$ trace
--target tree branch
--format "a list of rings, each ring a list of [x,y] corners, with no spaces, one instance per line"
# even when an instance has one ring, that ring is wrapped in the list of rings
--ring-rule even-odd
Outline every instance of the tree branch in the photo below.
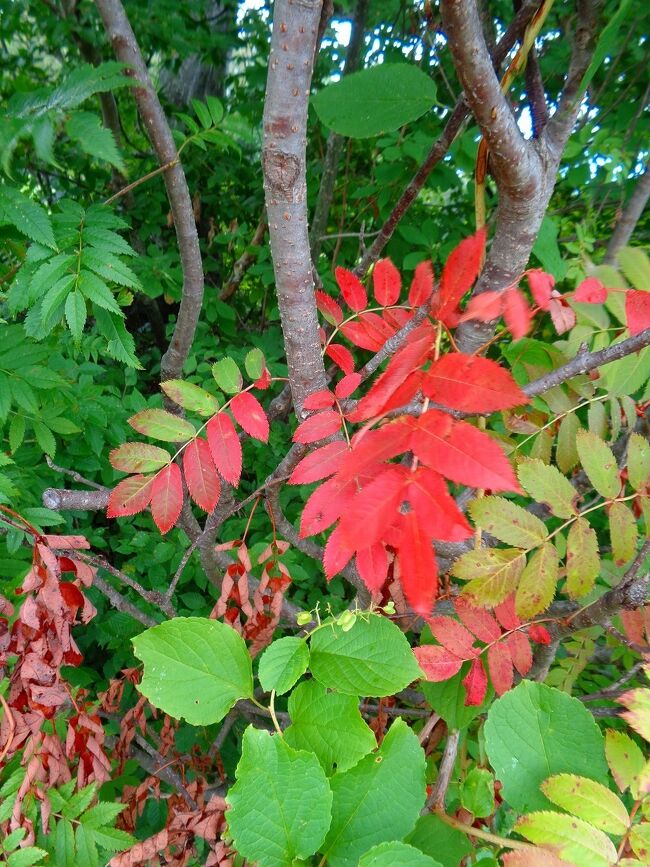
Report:
[[[238,288],[244,276],[248,270],[256,260],[257,256],[251,248],[261,247],[265,238],[267,227],[266,219],[263,215],[259,221],[257,227],[251,240],[246,249],[233,265],[232,271],[229,277],[226,281],[219,295],[220,301],[226,301],[233,295]]]
[[[179,377],[192,344],[202,304],[204,279],[199,242],[189,190],[182,165],[178,162],[162,175],[173,217],[183,273],[183,285],[181,301],[173,336],[161,362],[161,380]],[[127,71],[137,83],[134,93],[138,109],[161,166],[178,160],[178,154],[168,122],[149,76],[146,65],[134,34],[120,0],[95,0],[117,58],[129,67]]]
[[[306,170],[306,123],[314,54],[316,49],[321,6],[320,0],[301,0],[300,4],[285,0],[276,0],[264,111],[262,163],[272,257],[290,381],[295,411],[301,418],[304,399],[312,392],[326,388],[327,382],[321,351],[308,234]]]
[[[607,246],[604,260],[606,264],[614,265],[619,251],[623,247],[627,245],[647,203],[650,196],[650,158],[643,172],[636,182],[634,190],[627,203],[617,223]]]

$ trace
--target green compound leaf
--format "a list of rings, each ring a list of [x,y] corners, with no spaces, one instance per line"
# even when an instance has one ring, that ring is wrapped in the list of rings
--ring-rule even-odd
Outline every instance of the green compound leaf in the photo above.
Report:
[[[239,698],[253,698],[253,685],[251,661],[244,641],[236,631],[222,622],[196,617],[178,617],[146,630],[132,640],[135,654],[144,664],[144,676],[138,690],[154,705],[177,719],[184,718],[192,725],[206,725],[220,721]]]
[[[605,782],[607,773],[601,733],[593,717],[582,703],[557,689],[529,681],[524,681],[493,703],[488,713],[485,726],[486,750],[497,778],[503,785],[502,796],[513,808],[521,812],[548,808],[549,802],[538,788],[544,780],[557,773],[571,773]]]
[[[5,184],[0,187],[0,219],[13,225],[23,234],[32,240],[51,248],[56,249],[56,244],[50,218],[45,209],[34,202],[27,196],[18,190]]]
[[[554,596],[558,578],[559,568],[558,554],[554,545],[549,542],[540,547],[533,555],[522,573],[515,599],[516,613],[524,620],[529,619],[547,608]]]
[[[296,749],[303,749],[314,753],[329,777],[334,771],[346,771],[376,747],[376,740],[372,731],[360,715],[358,698],[334,692],[328,692],[324,686],[313,680],[299,684],[289,698],[288,708],[292,723],[284,732],[286,742]]]
[[[267,692],[274,690],[279,695],[286,693],[306,670],[309,664],[309,653],[305,639],[292,636],[287,636],[275,641],[265,649],[260,659],[258,676],[263,689]]]
[[[467,836],[462,832],[452,828],[435,815],[429,814],[419,818],[413,831],[405,838],[405,842],[436,859],[445,867],[456,867],[463,862],[464,858],[473,851],[472,846]]]
[[[520,482],[530,496],[534,498],[537,502],[546,504],[554,515],[561,518],[568,518],[576,513],[575,501],[577,496],[576,490],[569,481],[555,466],[545,464],[541,459],[525,459],[517,466],[517,474]]]
[[[581,463],[589,479],[598,493],[608,499],[613,499],[619,494],[621,486],[618,467],[615,456],[609,446],[593,433],[581,429],[576,436],[576,444]]]
[[[240,371],[234,360],[230,357],[226,357],[212,364],[212,372],[215,380],[220,389],[228,394],[236,394],[241,391],[243,384],[243,379]]]
[[[650,444],[646,438],[637,433],[632,433],[629,438],[628,447],[627,466],[629,483],[636,490],[640,490],[646,483],[650,476]]]
[[[375,846],[363,855],[358,863],[360,867],[443,867],[440,863],[412,846],[402,842],[395,841],[383,843]]]
[[[566,569],[567,575],[566,590],[569,596],[574,599],[585,595],[590,592],[600,571],[600,559],[597,535],[585,519],[579,518],[571,526],[567,537],[566,560]]]
[[[178,405],[189,411],[195,412],[204,417],[210,417],[219,411],[219,403],[217,399],[204,389],[192,383],[177,379],[162,382],[161,387],[167,396]]]
[[[559,468],[563,473],[567,473],[576,466],[579,460],[579,456],[576,446],[576,437],[577,433],[580,429],[580,423],[576,413],[570,413],[563,418],[560,424],[557,437],[556,457],[556,461]]]
[[[297,859],[305,859],[316,853],[323,841],[331,822],[332,793],[325,775],[315,756],[307,752],[293,750],[278,736],[249,726],[244,733],[241,758],[236,769],[237,782],[229,791],[227,799],[231,807],[227,814],[229,829],[238,853],[261,867],[285,867]]]
[[[504,601],[516,588],[526,563],[525,554],[519,549],[497,549],[491,548],[472,551],[463,554],[453,565],[452,574],[459,579],[469,581],[462,592],[475,606],[492,607]]]
[[[620,798],[603,785],[592,780],[570,774],[560,774],[549,778],[541,786],[543,792],[555,805],[605,832],[617,835],[624,834],[630,823],[630,818],[626,809]]]
[[[330,781],[333,797],[331,826],[322,850],[330,867],[351,867],[358,864],[360,856],[374,844],[402,838],[413,829],[425,801],[425,756],[416,736],[403,720],[397,718],[377,751],[363,758],[350,770],[335,775]]]
[[[378,615],[371,614],[366,617],[359,616],[350,630],[346,631],[337,623],[328,623],[312,635],[310,643],[311,657],[310,666],[313,676],[325,686],[349,695],[380,696],[391,695],[423,676],[412,650],[401,630],[389,620]]]
[[[312,104],[323,124],[338,134],[354,138],[369,137],[394,130],[418,118],[430,109],[436,101],[436,87],[431,78],[414,65],[406,63],[383,63],[344,77],[339,81],[327,86],[312,98]]]
[[[162,409],[153,408],[140,411],[127,420],[130,426],[141,434],[166,442],[184,442],[194,438],[196,432],[192,424],[188,421],[178,417]]]
[[[572,816],[546,811],[533,813],[520,819],[515,826],[515,831],[535,844],[552,846],[560,857],[579,867],[608,867],[617,861],[616,849],[610,839],[602,832],[583,821]]]
[[[486,532],[500,541],[510,545],[514,545],[526,549],[535,547],[545,540],[548,534],[545,524],[538,518],[519,506],[504,498],[495,496],[478,498],[470,503],[469,510],[474,521]]]
[[[67,295],[65,303],[65,315],[67,323],[76,345],[80,343],[87,317],[86,303],[84,298],[81,293],[77,291],[73,291]]]
[[[112,450],[109,455],[109,460],[113,468],[127,473],[147,473],[157,471],[170,462],[170,455],[165,449],[144,443],[127,442]]]

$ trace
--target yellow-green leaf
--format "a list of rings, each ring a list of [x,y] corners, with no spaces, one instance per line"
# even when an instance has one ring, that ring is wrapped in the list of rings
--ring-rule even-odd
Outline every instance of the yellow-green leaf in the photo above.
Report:
[[[608,499],[613,499],[619,494],[621,486],[617,461],[610,447],[596,435],[588,431],[580,430],[576,436],[576,444],[581,463],[589,479],[598,493]]]
[[[225,357],[215,363],[212,367],[212,372],[216,382],[220,389],[228,394],[235,394],[241,391],[243,384],[243,379],[240,371],[234,360],[230,357]]]
[[[621,715],[645,740],[650,741],[650,689],[642,688],[637,688],[627,692],[618,699],[628,710]]]
[[[644,865],[650,863],[650,823],[646,822],[642,822],[632,828],[629,839],[634,852]]]
[[[522,817],[515,826],[516,832],[535,844],[552,846],[560,857],[569,861],[577,867],[607,867],[616,863],[617,857],[616,849],[611,841],[604,833],[578,818],[549,811],[540,811]]]
[[[536,547],[548,536],[545,524],[538,518],[514,503],[504,498],[495,496],[489,496],[472,501],[469,506],[470,513],[474,521],[487,533],[502,542],[524,548],[531,548]]]
[[[452,570],[455,577],[469,582],[463,590],[463,595],[469,597],[475,605],[486,607],[497,605],[513,592],[516,588],[525,564],[525,556],[520,549],[480,549],[464,553],[455,563]]]
[[[559,566],[557,550],[552,543],[546,543],[531,557],[521,576],[515,599],[515,606],[517,614],[523,619],[529,619],[547,608],[554,596],[558,577]]]
[[[650,479],[650,442],[644,437],[637,433],[632,433],[629,438],[627,462],[628,478],[631,486],[636,490],[640,490]]]
[[[165,449],[144,443],[127,442],[112,450],[109,455],[109,461],[114,469],[129,473],[147,473],[156,471],[169,463],[170,455]]]
[[[539,432],[534,441],[530,453],[530,457],[534,459],[539,459],[545,464],[550,464],[552,448],[554,440],[554,435],[551,430],[547,428]]]
[[[195,429],[191,423],[164,410],[155,408],[141,411],[128,419],[128,423],[138,432],[158,440],[170,442],[183,442],[195,437]]]
[[[216,398],[204,389],[194,384],[181,380],[176,379],[162,382],[160,386],[170,399],[183,408],[197,413],[205,417],[210,417],[219,411],[219,403]]]
[[[577,492],[566,477],[554,466],[548,466],[542,461],[538,459],[524,459],[517,468],[517,474],[522,485],[528,493],[538,502],[546,504],[556,517],[566,518],[570,517],[576,513],[575,502]]]
[[[567,539],[566,564],[567,577],[566,590],[570,598],[578,598],[590,592],[599,573],[600,565],[600,560],[597,535],[586,519],[579,518],[571,525]]]
[[[632,787],[634,795],[634,781],[644,769],[646,763],[642,750],[630,736],[623,732],[609,729],[605,734],[605,753],[610,770],[620,790],[625,791],[628,787]]]
[[[611,506],[609,513],[609,527],[613,553],[616,565],[624,565],[635,555],[638,535],[638,526],[634,516],[626,504],[621,502],[614,502]]]
[[[606,832],[617,835],[623,835],[630,824],[630,818],[623,802],[612,792],[602,784],[590,779],[571,774],[557,774],[547,779],[541,786],[542,791],[555,805]]]
[[[590,404],[588,411],[588,428],[590,432],[604,439],[607,434],[608,426],[607,416],[605,408],[601,400]]]
[[[559,468],[565,474],[575,467],[579,460],[576,444],[576,435],[581,426],[575,413],[571,413],[565,416],[560,424],[557,440],[556,455],[556,461]]]

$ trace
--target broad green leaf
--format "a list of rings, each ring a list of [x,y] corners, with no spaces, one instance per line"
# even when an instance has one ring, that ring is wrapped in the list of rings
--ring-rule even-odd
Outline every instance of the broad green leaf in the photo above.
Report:
[[[559,468],[563,473],[567,473],[577,465],[579,458],[576,446],[576,434],[580,428],[580,424],[578,419],[576,413],[570,413],[563,418],[558,431],[556,451],[556,461]]]
[[[616,835],[624,834],[630,823],[630,818],[623,802],[608,787],[589,779],[569,774],[560,774],[549,778],[541,786],[543,792],[555,805],[605,832]]]
[[[630,436],[628,444],[627,464],[629,484],[636,490],[640,490],[650,479],[650,444],[646,438],[637,433],[633,432]]]
[[[378,844],[363,855],[358,863],[360,867],[443,867],[439,863],[412,846],[402,842],[397,841]]]
[[[125,169],[123,159],[116,145],[115,139],[110,129],[104,126],[99,116],[90,112],[76,111],[71,114],[66,124],[66,132],[70,138],[78,143],[82,150],[91,156],[104,160],[114,166],[122,173]]]
[[[463,595],[469,597],[475,606],[491,607],[500,603],[515,590],[526,563],[525,554],[519,549],[492,549],[472,550],[464,554],[453,564],[452,573],[455,577],[469,582],[462,590]]]
[[[634,852],[638,857],[642,863],[646,864],[650,863],[650,823],[646,822],[641,822],[633,827],[630,833],[630,843]]]
[[[598,437],[588,431],[580,430],[576,437],[576,444],[582,466],[590,481],[598,493],[608,499],[613,499],[619,494],[621,487],[617,462],[611,448]]]
[[[416,119],[431,109],[436,100],[436,88],[432,79],[415,65],[407,63],[381,63],[360,72],[344,76],[341,80],[325,87],[311,99],[321,123],[340,135],[356,138],[369,137],[394,130]]]
[[[545,540],[548,534],[545,524],[538,518],[509,500],[496,496],[489,496],[473,500],[468,507],[474,521],[490,535],[507,544],[527,549],[535,547]]]
[[[566,557],[566,572],[567,576],[566,589],[569,596],[574,599],[579,598],[590,592],[600,571],[600,559],[597,535],[586,519],[578,518],[570,527],[567,538]]]
[[[315,754],[328,776],[335,772],[346,771],[377,746],[375,736],[360,714],[358,698],[336,692],[330,692],[316,680],[300,683],[293,691],[289,699],[288,708],[292,723],[284,732],[286,742],[296,749],[304,749]]]
[[[263,689],[267,692],[274,690],[279,695],[286,693],[306,670],[309,664],[309,652],[305,639],[294,636],[286,636],[275,641],[265,649],[260,659],[258,676]]]
[[[360,856],[375,844],[402,838],[412,830],[425,801],[425,756],[416,736],[403,720],[396,719],[378,750],[362,759],[351,769],[335,775],[330,781],[333,796],[331,825],[322,849],[330,867],[352,867],[358,863]]]
[[[13,225],[23,234],[32,240],[51,248],[56,249],[56,244],[50,219],[45,209],[34,202],[27,196],[13,187],[3,184],[0,188],[0,218]]]
[[[600,378],[604,388],[608,390],[611,396],[618,397],[635,394],[644,384],[650,376],[650,347],[646,347],[640,351],[629,355],[621,359],[609,363],[600,368]],[[624,337],[613,341],[612,345],[620,342]]]
[[[557,280],[561,280],[565,275],[567,267],[562,258],[558,243],[558,220],[546,215],[542,222],[531,252],[538,258],[544,270],[552,274]]]
[[[161,388],[169,398],[184,409],[195,412],[204,417],[210,417],[219,411],[219,401],[206,390],[194,384],[181,380],[166,380],[161,383]]]
[[[423,675],[406,638],[401,630],[387,618],[371,613],[367,618],[359,616],[350,630],[346,631],[337,623],[329,623],[314,633],[310,640],[310,668],[313,676],[325,686],[349,695],[383,696],[392,695]]]
[[[530,453],[530,459],[539,459],[545,464],[550,465],[552,449],[555,438],[554,433],[549,429],[545,429],[536,434]]]
[[[607,778],[607,767],[604,756],[602,735],[593,717],[581,702],[561,691],[542,684],[525,680],[496,701],[489,710],[484,729],[488,758],[497,778],[503,784],[502,797],[518,812],[548,808],[549,802],[539,789],[540,784],[550,776],[559,773],[572,773],[605,782]]]
[[[469,705],[465,704],[467,693],[462,681],[468,673],[470,664],[466,662],[459,672],[452,677],[440,682],[420,682],[419,689],[424,695],[431,708],[443,718],[449,729],[464,729],[480,714],[485,712],[491,703],[494,692],[490,683],[484,700],[480,706]]]
[[[413,846],[437,860],[445,867],[458,867],[466,856],[472,852],[472,846],[467,836],[462,832],[450,827],[437,816],[429,813],[419,818],[413,831],[405,838],[405,842]]]
[[[76,825],[75,835],[78,863],[92,867],[99,867],[99,857],[97,848],[92,831],[87,829],[83,824]]]
[[[606,867],[617,862],[616,849],[611,841],[605,834],[578,818],[549,811],[541,811],[520,818],[515,826],[516,832],[535,844],[551,846],[561,858],[568,860],[577,867]]]
[[[87,317],[86,303],[82,294],[76,290],[67,295],[65,306],[65,315],[68,326],[76,344],[80,343]]]
[[[146,630],[132,640],[135,654],[144,664],[144,676],[138,688],[153,704],[178,719],[185,718],[191,725],[208,725],[221,720],[238,699],[253,697],[253,686],[251,660],[244,641],[234,629],[222,622],[198,617],[178,617]]]
[[[57,867],[73,867],[77,864],[75,848],[74,832],[74,828],[71,822],[66,819],[58,819],[53,833],[55,861]]]
[[[628,691],[617,699],[628,709],[622,715],[627,721],[646,741],[650,741],[650,689],[644,688],[639,688]]]
[[[559,572],[559,565],[557,549],[551,542],[544,544],[533,554],[522,573],[516,593],[515,604],[517,614],[524,620],[530,619],[547,608],[554,596]]]
[[[331,820],[332,794],[326,777],[315,756],[307,752],[292,749],[278,736],[249,726],[244,733],[241,758],[236,769],[237,782],[230,788],[227,798],[230,805],[228,824],[237,852],[243,857],[264,867],[285,867],[298,858],[307,859],[317,851],[323,842]]]
[[[491,772],[484,768],[472,767],[461,784],[460,797],[462,806],[476,817],[486,817],[491,815],[495,810],[494,793],[494,778]]]
[[[635,556],[638,534],[638,524],[627,504],[620,502],[613,502],[609,511],[609,528],[613,554],[616,565],[623,565]]]
[[[127,420],[133,429],[144,435],[166,442],[184,442],[194,438],[196,432],[192,424],[186,420],[161,409],[152,408],[140,411]]]
[[[633,794],[635,794],[635,780],[644,769],[645,765],[645,758],[642,751],[635,741],[624,732],[608,729],[605,734],[605,751],[610,770],[620,790],[625,791],[628,787],[632,788]]]
[[[32,867],[32,865],[40,863],[43,859],[47,857],[48,852],[40,848],[31,846],[17,850],[8,856],[8,867]]]
[[[265,357],[262,351],[258,348],[254,348],[248,352],[245,358],[245,369],[250,379],[254,381],[259,379],[261,377],[265,367]]]
[[[631,247],[627,246],[620,249],[617,254],[617,262],[630,284],[635,288],[639,290],[646,290],[650,289],[650,260],[644,250],[639,247]]]
[[[575,501],[577,496],[576,490],[569,481],[556,467],[547,465],[539,459],[525,459],[517,466],[517,474],[520,482],[530,496],[534,498],[537,502],[546,504],[554,515],[561,518],[568,518],[576,513]]]
[[[235,394],[241,391],[243,384],[243,379],[238,367],[234,360],[228,356],[212,364],[212,372],[215,380],[220,389],[228,394]]]
[[[205,129],[209,129],[213,124],[211,115],[206,105],[196,99],[192,99],[191,102],[193,108],[201,124]]]

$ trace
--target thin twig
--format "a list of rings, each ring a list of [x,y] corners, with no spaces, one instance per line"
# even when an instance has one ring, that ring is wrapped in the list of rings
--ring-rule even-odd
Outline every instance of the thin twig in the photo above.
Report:
[[[434,810],[437,812],[443,812],[446,794],[450,783],[456,761],[460,738],[460,730],[454,730],[449,733],[439,768],[438,777],[434,784],[431,794],[427,800],[425,809]]]
[[[77,472],[73,470],[56,465],[47,454],[45,457],[48,467],[54,471],[67,476],[79,483],[100,491],[104,492],[108,490],[106,487],[96,483],[86,478]]]

